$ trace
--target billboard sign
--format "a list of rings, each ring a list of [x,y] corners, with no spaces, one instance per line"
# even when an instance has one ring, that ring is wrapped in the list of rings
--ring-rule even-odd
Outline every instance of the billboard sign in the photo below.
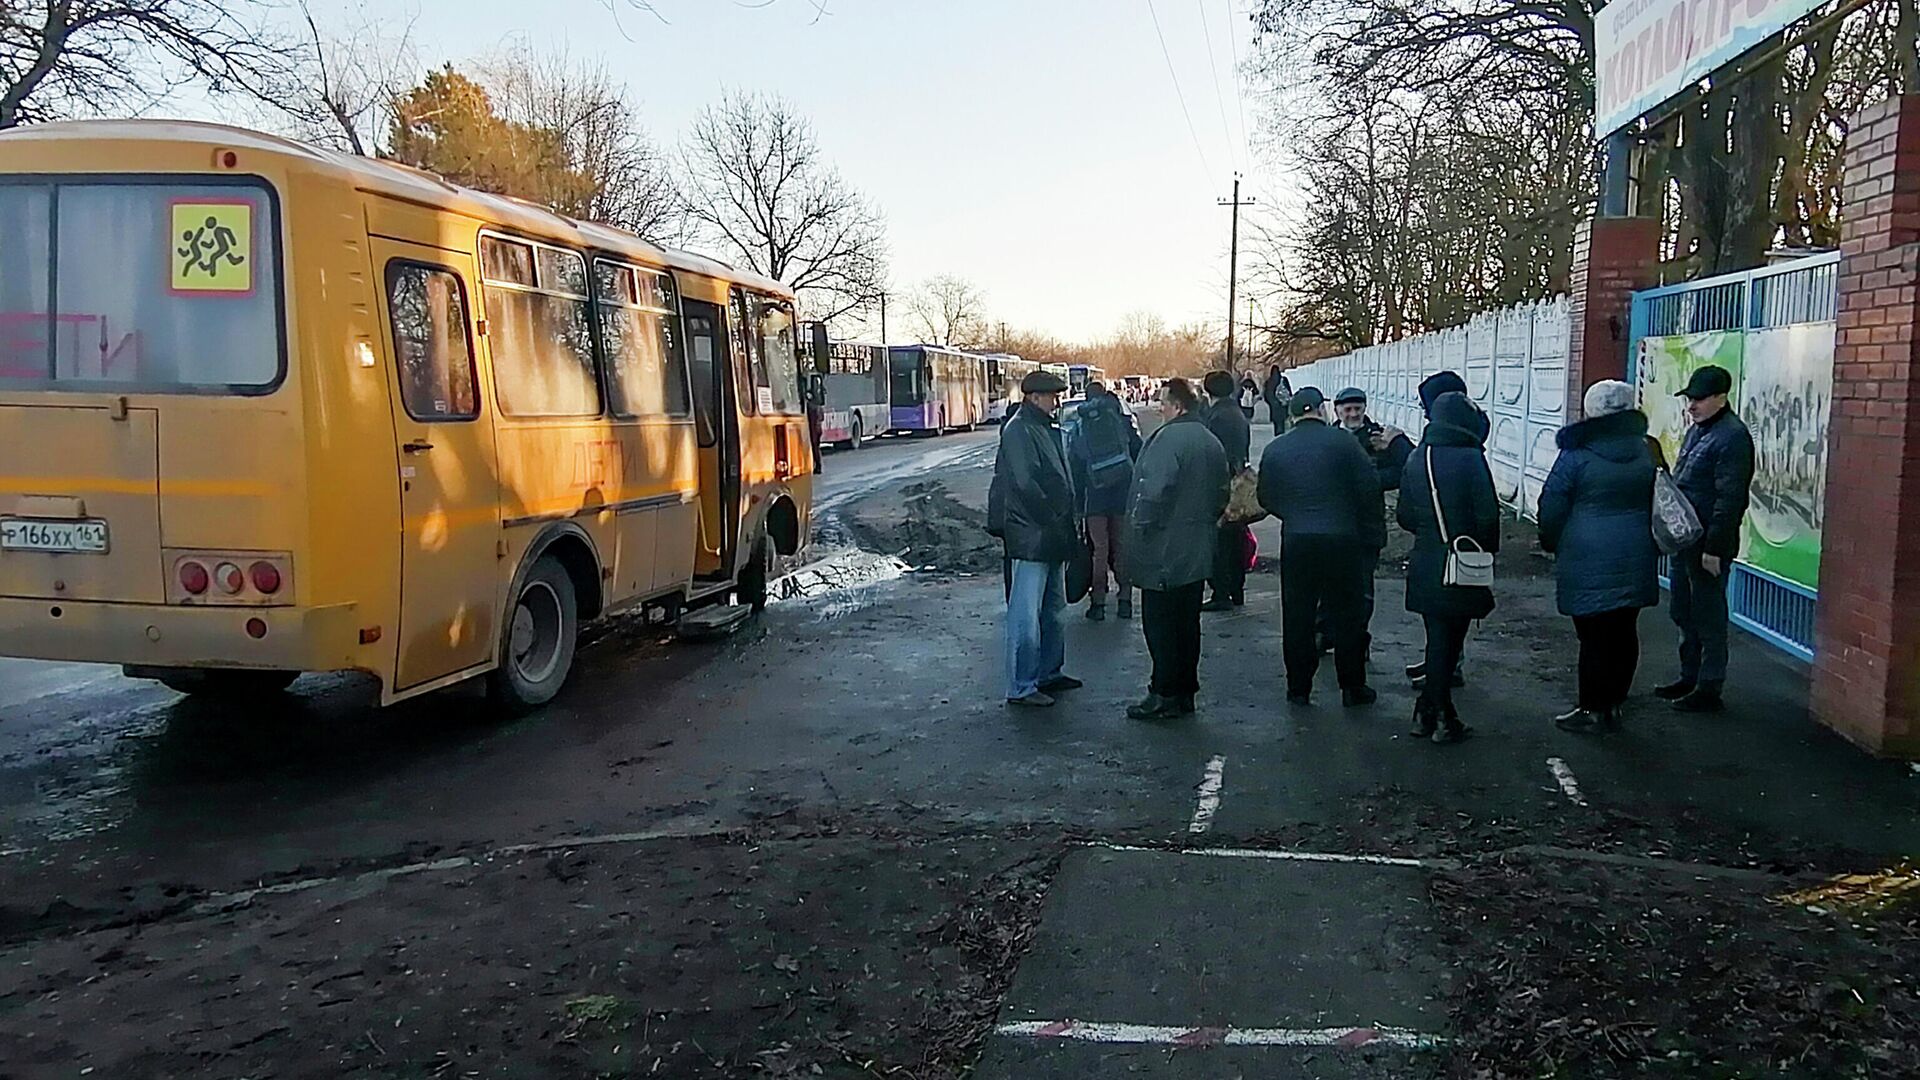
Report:
[[[1596,14],[1595,31],[1596,73],[1596,136],[1607,136],[1690,87],[1791,23],[1819,8],[1824,0],[1612,0]]]

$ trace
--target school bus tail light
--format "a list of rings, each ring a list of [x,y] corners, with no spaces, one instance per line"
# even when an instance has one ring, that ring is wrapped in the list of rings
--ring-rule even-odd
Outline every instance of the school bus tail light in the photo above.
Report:
[[[246,606],[272,606],[290,603],[292,566],[290,554],[234,551],[169,550],[166,555],[172,569],[168,592],[168,602],[179,604]]]

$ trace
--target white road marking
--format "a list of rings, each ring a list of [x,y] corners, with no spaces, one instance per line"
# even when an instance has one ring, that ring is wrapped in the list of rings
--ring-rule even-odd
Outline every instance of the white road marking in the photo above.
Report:
[[[1385,1046],[1413,1050],[1431,1049],[1443,1043],[1440,1037],[1400,1028],[1384,1027],[1283,1028],[1189,1027],[1057,1020],[1009,1022],[996,1026],[996,1034],[1009,1037],[1052,1038],[1114,1044],[1158,1044],[1194,1047],[1219,1045],[1329,1047]]]
[[[1585,807],[1587,802],[1574,775],[1562,758],[1550,756],[1547,763],[1559,787],[1569,800],[1579,806]]]
[[[1222,848],[1162,848],[1142,846],[1096,843],[1095,845],[1109,850],[1131,852],[1154,852],[1197,856],[1315,862],[1350,863],[1412,867],[1449,868],[1455,865],[1451,860],[1425,859],[1369,855],[1276,850]]]
[[[1220,806],[1225,760],[1224,756],[1214,756],[1207,765],[1201,781],[1197,788],[1197,804],[1188,830],[1192,834],[1202,834],[1209,830],[1212,819]]]

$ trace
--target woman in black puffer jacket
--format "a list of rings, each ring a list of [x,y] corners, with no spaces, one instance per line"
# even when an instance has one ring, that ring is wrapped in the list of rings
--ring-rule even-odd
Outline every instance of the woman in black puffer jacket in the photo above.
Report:
[[[1543,488],[1539,508],[1542,548],[1557,555],[1555,570],[1559,611],[1572,618],[1580,641],[1576,707],[1554,719],[1565,730],[1589,732],[1615,727],[1633,680],[1639,653],[1637,622],[1640,610],[1658,603],[1657,550],[1652,533],[1652,505],[1656,465],[1647,445],[1648,418],[1633,406],[1633,389],[1622,381],[1604,380],[1589,388],[1584,399],[1585,420],[1563,428],[1556,439],[1561,452]]]
[[[1407,568],[1406,609],[1424,616],[1427,637],[1424,685],[1415,710],[1415,734],[1441,743],[1459,741],[1470,730],[1461,720],[1452,700],[1453,678],[1470,624],[1494,610],[1492,588],[1445,585],[1446,545],[1433,509],[1436,489],[1449,538],[1468,537],[1487,553],[1499,550],[1500,510],[1484,450],[1488,419],[1464,394],[1453,390],[1436,396],[1422,439],[1402,471],[1397,522],[1416,537]]]

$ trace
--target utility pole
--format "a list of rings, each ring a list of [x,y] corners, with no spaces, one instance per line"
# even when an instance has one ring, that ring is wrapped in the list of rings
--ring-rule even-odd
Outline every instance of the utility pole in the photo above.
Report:
[[[1255,326],[1254,312],[1255,308],[1255,299],[1250,295],[1247,300],[1248,312],[1246,324],[1246,333],[1247,337],[1246,348],[1243,354],[1251,358],[1255,352],[1254,332]]]
[[[1232,219],[1230,249],[1229,284],[1226,342],[1226,365],[1231,370],[1235,370],[1235,319],[1237,272],[1237,243],[1239,210],[1241,206],[1254,204],[1255,200],[1250,197],[1244,201],[1240,197],[1240,174],[1235,173],[1232,200],[1216,199],[1217,205],[1232,207]]]
[[[887,325],[887,294],[884,290],[879,295],[879,312],[881,345],[888,344]]]

